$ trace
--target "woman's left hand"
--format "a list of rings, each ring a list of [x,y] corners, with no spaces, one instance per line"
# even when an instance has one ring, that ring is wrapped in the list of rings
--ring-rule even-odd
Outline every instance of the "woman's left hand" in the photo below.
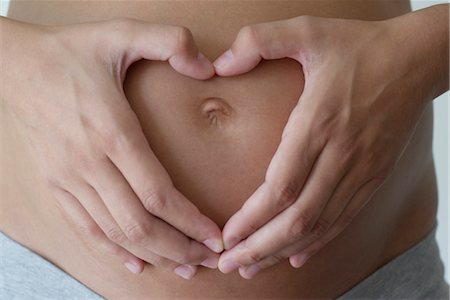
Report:
[[[252,69],[263,59],[293,58],[302,65],[305,78],[304,90],[285,127],[280,144],[268,168],[264,182],[224,226],[223,235],[226,251],[220,256],[219,269],[225,274],[238,268],[241,276],[249,279],[261,270],[289,257],[292,267],[300,267],[313,255],[334,238],[352,221],[390,174],[401,156],[427,103],[447,88],[437,76],[448,78],[448,73],[439,73],[435,65],[448,66],[448,56],[430,58],[430,47],[425,44],[437,38],[422,30],[437,18],[444,19],[446,7],[433,11],[434,17],[425,10],[384,21],[375,22],[302,16],[286,20],[247,26],[241,29],[231,48],[214,62],[217,75],[229,76],[245,73]]]

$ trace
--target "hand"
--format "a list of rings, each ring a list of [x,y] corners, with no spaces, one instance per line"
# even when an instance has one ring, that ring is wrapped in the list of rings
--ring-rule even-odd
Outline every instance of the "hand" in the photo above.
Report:
[[[423,79],[433,77],[435,72],[422,59],[427,56],[420,53],[422,40],[403,17],[375,22],[302,16],[286,20],[252,25],[242,28],[231,48],[214,62],[216,73],[221,76],[230,76],[245,73],[252,69],[263,59],[293,58],[302,65],[305,77],[304,90],[285,127],[280,144],[269,166],[263,183],[226,224],[222,232],[226,251],[220,256],[219,269],[226,274],[238,268],[242,277],[250,278],[263,269],[271,266],[288,257],[292,266],[297,268],[339,234],[353,220],[392,171],[406,146],[427,103],[431,98],[432,82]]]
[[[32,25],[1,18],[2,48],[2,67],[9,72],[2,72],[2,98],[17,116],[21,128],[28,136],[32,151],[59,206],[76,230],[90,241],[89,245],[95,249],[106,250],[118,257],[134,273],[141,273],[145,262],[173,271],[186,278],[193,277],[199,264],[216,269],[219,256],[216,252],[222,252],[221,232],[218,226],[203,214],[174,187],[169,176],[151,150],[136,116],[127,102],[122,86],[127,68],[134,62],[140,59],[169,61],[174,70],[197,79],[206,79],[214,75],[213,65],[197,49],[190,31],[182,27],[159,25],[128,19],[56,27]]]

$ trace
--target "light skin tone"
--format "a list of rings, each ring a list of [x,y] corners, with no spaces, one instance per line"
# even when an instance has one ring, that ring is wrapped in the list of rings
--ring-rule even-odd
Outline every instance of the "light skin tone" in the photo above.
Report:
[[[2,46],[2,67],[9,72],[2,72],[2,98],[17,116],[23,132],[28,137],[30,145],[49,188],[53,193],[57,204],[77,232],[81,231],[94,247],[114,253],[134,274],[142,272],[145,262],[170,270],[185,278],[191,278],[196,272],[199,265],[217,269],[219,254],[223,249],[220,229],[213,221],[204,215],[174,187],[169,176],[151,150],[136,116],[126,100],[122,87],[127,68],[134,62],[140,59],[168,61],[173,68],[184,75],[199,79],[207,79],[214,75],[213,65],[198,50],[188,28],[152,24],[128,19],[55,27],[37,26],[1,18]],[[26,85],[16,79],[23,78],[28,81]]]
[[[268,168],[264,182],[224,226],[223,235],[226,251],[221,254],[218,268],[225,273],[238,269],[242,277],[251,278],[260,271],[288,258],[293,267],[298,268],[346,228],[390,174],[406,146],[427,103],[448,89],[448,9],[449,5],[439,5],[432,8],[385,21],[375,22],[305,17],[248,26],[241,30],[230,49],[214,62],[216,73],[222,76],[231,76],[247,72],[255,67],[261,59],[277,59],[287,57],[297,60],[302,66],[305,77],[304,90],[285,127],[280,144]]]
[[[231,58],[225,64],[219,57],[213,65],[200,55],[187,28],[152,24],[124,19],[120,20],[55,27],[37,26],[1,19],[1,37],[15,42],[2,57],[20,58],[1,61],[2,66],[11,71],[1,75],[6,87],[1,96],[17,115],[58,205],[71,223],[99,248],[114,253],[134,273],[142,272],[145,262],[168,269],[185,278],[193,278],[199,265],[220,269],[224,274],[237,269],[244,278],[249,278],[284,259],[288,259],[293,267],[299,267],[345,228],[387,177],[406,146],[426,104],[448,88],[448,6],[441,5],[417,13],[379,22],[302,17],[244,27],[231,47]],[[124,96],[122,85],[128,66],[140,59],[168,61],[175,70],[185,75],[202,80],[214,76],[232,76],[250,71],[263,59],[276,59],[284,57],[295,59],[302,65],[305,76],[304,90],[284,130],[281,143],[266,173],[265,181],[226,224],[223,231],[175,189],[168,175],[150,149],[137,119]],[[31,74],[27,88],[13,79],[15,75]],[[222,237],[226,250],[218,257],[222,249]]]

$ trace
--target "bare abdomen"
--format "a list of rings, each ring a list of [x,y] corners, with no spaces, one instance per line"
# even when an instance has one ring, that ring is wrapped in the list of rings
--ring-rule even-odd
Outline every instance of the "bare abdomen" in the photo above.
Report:
[[[141,122],[152,148],[168,171],[177,187],[206,214],[222,226],[264,179],[265,170],[280,140],[283,127],[303,88],[303,74],[298,63],[288,58],[263,63],[248,74],[229,78],[215,77],[207,81],[199,81],[179,75],[164,62],[139,62],[130,69],[125,84],[125,91]],[[42,209],[41,215],[52,214],[52,220],[41,223],[33,234],[44,236],[60,236],[63,242],[41,242],[31,239],[26,245],[39,251],[75,277],[108,298],[172,298],[176,297],[199,298],[331,298],[341,294],[391,258],[422,238],[434,222],[436,201],[431,152],[432,113],[429,108],[424,115],[408,148],[394,173],[344,233],[322,250],[302,268],[297,270],[290,267],[286,261],[263,272],[250,281],[242,279],[236,274],[223,275],[219,271],[202,269],[192,281],[185,281],[165,271],[149,267],[139,276],[129,275],[113,257],[93,252],[84,246],[56,211]],[[251,2],[183,1],[168,4],[164,1],[154,2],[86,2],[26,4],[15,2],[11,3],[10,17],[45,24],[58,24],[124,17],[131,17],[153,22],[187,26],[192,30],[200,50],[212,60],[230,45],[240,27],[248,24],[292,17],[305,14],[365,19],[381,19],[408,12],[407,2],[337,1],[304,2],[298,1]],[[3,229],[14,237],[15,226],[12,222]],[[19,190],[20,186],[11,181],[7,191]],[[69,263],[60,253],[73,254]],[[10,147],[5,153],[20,155]],[[15,208],[12,203],[5,203],[5,207]],[[19,201],[31,201],[24,196]]]

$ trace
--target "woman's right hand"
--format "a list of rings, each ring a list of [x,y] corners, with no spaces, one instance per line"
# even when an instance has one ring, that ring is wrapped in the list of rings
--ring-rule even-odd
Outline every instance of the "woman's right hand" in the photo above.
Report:
[[[199,264],[216,269],[222,246],[221,232],[218,226],[203,214],[175,188],[169,176],[151,150],[140,125],[123,92],[123,83],[127,68],[134,62],[140,59],[168,61],[177,72],[198,79],[207,79],[214,75],[213,65],[198,51],[190,31],[183,27],[152,24],[130,19],[126,19],[62,26],[41,26],[0,18],[2,82],[1,98],[14,113],[27,137],[47,184],[64,214],[94,249],[106,250],[115,255],[134,273],[142,273],[145,262],[168,269],[185,278],[194,276]]]

